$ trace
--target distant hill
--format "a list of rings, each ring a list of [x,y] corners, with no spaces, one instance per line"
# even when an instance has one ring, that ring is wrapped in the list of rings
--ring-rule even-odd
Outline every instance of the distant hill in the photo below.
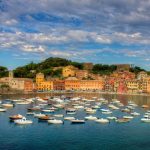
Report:
[[[62,77],[62,67],[70,65],[72,65],[78,68],[79,69],[83,69],[83,63],[76,62],[62,58],[57,58],[51,57],[39,63],[34,63],[32,62],[24,66],[18,67],[15,69],[14,70],[14,76],[16,77],[31,78],[35,78],[37,72],[42,72],[46,75],[44,76],[58,77]],[[95,74],[105,75],[109,75],[114,71],[117,69],[116,65],[97,64],[96,64],[94,64],[93,69],[90,71]],[[6,67],[0,66],[0,77],[8,76],[8,70]],[[145,71],[145,70],[139,67],[136,66],[132,68],[131,67],[130,71],[135,73],[136,74],[140,72],[141,71]],[[150,74],[150,72],[147,73]],[[58,70],[57,68],[58,66]]]

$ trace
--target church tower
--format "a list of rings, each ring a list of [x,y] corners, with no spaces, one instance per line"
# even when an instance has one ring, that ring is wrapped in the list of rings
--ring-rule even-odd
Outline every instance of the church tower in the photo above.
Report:
[[[13,71],[9,71],[9,77],[10,79],[14,78],[14,74]]]

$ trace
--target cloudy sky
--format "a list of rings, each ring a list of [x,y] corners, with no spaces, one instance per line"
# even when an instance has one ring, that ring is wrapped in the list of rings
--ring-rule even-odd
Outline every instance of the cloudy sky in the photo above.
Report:
[[[49,57],[61,57],[82,62],[88,62],[108,64],[124,63],[128,63],[140,66],[146,69],[150,70],[150,0],[0,0],[0,65],[3,65],[11,69],[28,63],[32,61],[37,62]]]

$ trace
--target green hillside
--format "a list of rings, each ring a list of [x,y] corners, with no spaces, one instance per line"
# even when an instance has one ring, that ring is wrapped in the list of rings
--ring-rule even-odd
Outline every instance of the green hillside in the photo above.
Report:
[[[14,76],[16,77],[31,78],[35,78],[36,73],[41,72],[45,74],[45,76],[58,77],[62,77],[62,71],[61,67],[68,66],[68,65],[72,65],[80,69],[83,69],[83,63],[75,62],[62,58],[55,58],[51,57],[39,63],[34,63],[32,62],[24,66],[18,67],[15,69],[14,70]],[[94,64],[93,68],[91,72],[95,74],[105,75],[109,75],[114,71],[115,71],[117,67],[114,65],[98,64]],[[6,67],[0,66],[0,77],[3,77],[8,76],[8,70]],[[136,66],[132,68],[131,67],[130,71],[135,73],[136,74],[140,72],[141,71],[145,71],[145,70],[139,67]],[[54,69],[54,67],[59,67],[58,69]],[[150,73],[149,71],[148,74]]]

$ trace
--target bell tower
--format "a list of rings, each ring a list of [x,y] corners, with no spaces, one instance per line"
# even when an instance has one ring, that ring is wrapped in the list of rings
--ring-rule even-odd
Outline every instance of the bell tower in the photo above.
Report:
[[[10,79],[14,78],[14,74],[13,71],[9,71],[9,77]]]

